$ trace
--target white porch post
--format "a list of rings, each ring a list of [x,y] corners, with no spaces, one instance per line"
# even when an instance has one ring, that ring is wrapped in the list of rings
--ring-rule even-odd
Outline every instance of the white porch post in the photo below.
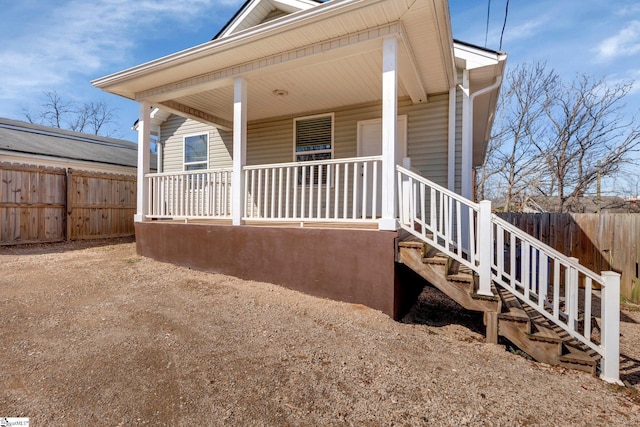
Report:
[[[143,222],[149,210],[148,202],[149,190],[145,180],[145,176],[150,170],[150,141],[151,121],[150,117],[151,107],[148,102],[144,101],[139,103],[138,138],[137,184],[137,208],[134,217],[135,222]]]
[[[396,37],[389,37],[384,40],[383,45],[382,107],[382,171],[381,175],[382,193],[381,219],[379,221],[379,229],[396,231],[398,227],[396,215],[397,210],[396,201],[397,194],[396,183],[396,147],[397,125],[397,84],[398,42]]]
[[[247,81],[242,77],[237,77],[234,82],[234,105],[233,128],[233,164],[232,187],[232,225],[241,225],[242,223],[244,200],[245,195],[244,188],[244,174],[242,170],[246,163],[246,144],[247,122]]]

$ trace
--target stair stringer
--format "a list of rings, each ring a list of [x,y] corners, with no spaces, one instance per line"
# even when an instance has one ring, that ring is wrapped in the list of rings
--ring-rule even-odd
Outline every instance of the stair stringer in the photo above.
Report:
[[[472,291],[469,288],[469,284],[461,283],[457,283],[447,280],[446,275],[446,271],[447,265],[423,262],[424,249],[414,247],[403,247],[402,242],[399,246],[399,262],[406,265],[426,280],[463,307],[468,310],[484,312],[499,312],[500,308],[499,298],[495,298],[479,296],[474,296]]]

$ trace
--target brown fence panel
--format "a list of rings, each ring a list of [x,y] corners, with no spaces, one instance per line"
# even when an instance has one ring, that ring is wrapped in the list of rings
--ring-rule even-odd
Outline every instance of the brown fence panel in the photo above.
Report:
[[[621,294],[635,302],[640,303],[640,280],[638,276],[640,261],[640,214],[617,213],[589,214],[573,214],[551,213],[534,214],[500,213],[499,216],[509,222],[566,255],[578,258],[582,264],[596,272],[612,270],[621,273]]]
[[[104,174],[59,168],[45,168],[36,166],[0,163],[0,245],[8,245],[94,238],[103,238],[129,236],[134,235],[133,217],[136,209],[136,180],[135,176]]]
[[[70,188],[68,201],[69,209],[69,236],[70,240],[87,239],[101,237],[115,237],[130,236],[134,234],[134,226],[133,219],[136,209],[136,178],[132,176],[101,174],[77,171],[73,170],[69,175]]]
[[[61,241],[65,239],[65,169],[44,168],[16,165],[0,164],[0,245],[24,243],[47,242]]]

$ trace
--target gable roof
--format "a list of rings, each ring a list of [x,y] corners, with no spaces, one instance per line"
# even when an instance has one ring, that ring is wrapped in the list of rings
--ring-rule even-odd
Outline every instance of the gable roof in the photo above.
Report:
[[[13,153],[25,156],[37,156],[52,159],[86,162],[101,165],[137,168],[137,144],[127,141],[65,130],[8,119],[0,118],[0,152]],[[156,155],[152,155],[152,168],[155,168]]]
[[[212,40],[225,37],[234,33],[295,12],[308,9],[324,2],[324,0],[247,0],[244,4],[213,38]]]

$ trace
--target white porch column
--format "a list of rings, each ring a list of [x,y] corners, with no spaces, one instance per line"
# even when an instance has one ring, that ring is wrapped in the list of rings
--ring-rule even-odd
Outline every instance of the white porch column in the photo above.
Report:
[[[382,190],[381,199],[382,203],[379,224],[379,230],[398,230],[396,199],[397,195],[396,180],[396,147],[397,125],[397,88],[398,42],[396,37],[389,37],[384,40],[383,45],[382,107],[382,169],[381,178]]]
[[[461,195],[470,200],[474,200],[473,193],[472,168],[473,132],[472,133],[473,119],[473,114],[472,103],[470,98],[469,79],[469,71],[465,69],[463,72],[463,78],[462,91],[463,95],[462,110],[462,129],[461,164]]]
[[[234,105],[233,128],[233,162],[232,185],[232,225],[240,225],[243,223],[242,219],[245,193],[244,188],[244,174],[242,170],[246,163],[246,145],[247,123],[247,81],[242,77],[237,77],[234,82]]]
[[[151,121],[150,117],[151,107],[148,102],[144,101],[139,103],[138,138],[137,184],[137,208],[134,217],[134,222],[143,222],[149,209],[148,202],[149,190],[145,180],[145,176],[150,170],[150,141]]]

